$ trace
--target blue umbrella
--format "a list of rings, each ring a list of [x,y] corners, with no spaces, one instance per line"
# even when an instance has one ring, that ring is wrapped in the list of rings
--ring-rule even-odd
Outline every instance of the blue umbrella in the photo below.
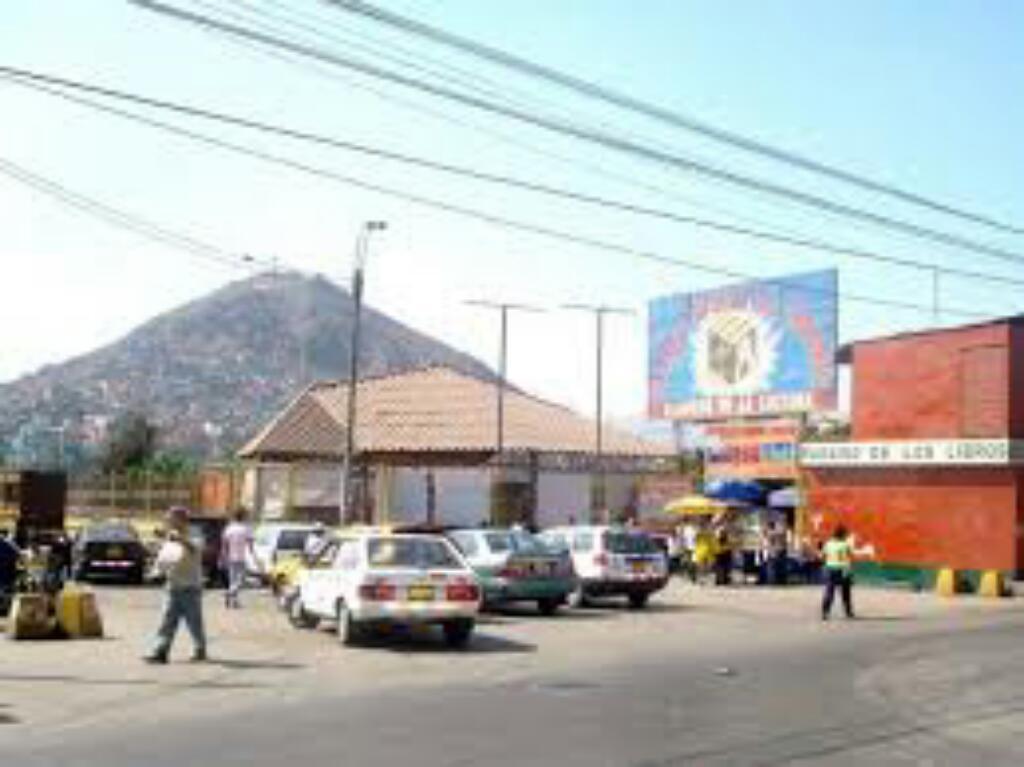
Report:
[[[705,485],[704,493],[708,497],[727,502],[738,502],[758,506],[763,505],[766,498],[766,490],[760,483],[751,480],[727,479],[711,480]]]

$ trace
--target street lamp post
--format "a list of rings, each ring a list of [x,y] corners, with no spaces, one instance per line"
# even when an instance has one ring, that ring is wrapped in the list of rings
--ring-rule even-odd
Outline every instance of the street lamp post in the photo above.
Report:
[[[544,312],[541,308],[529,305],[478,300],[468,300],[468,305],[499,311],[500,315],[498,376],[496,382],[496,430],[495,461],[498,480],[496,484],[492,477],[492,496],[491,521],[497,523],[501,504],[495,497],[494,484],[500,488],[504,480],[505,422],[505,393],[507,386],[508,317],[510,311]]]
[[[360,229],[356,241],[352,285],[352,293],[354,305],[354,315],[350,340],[350,363],[347,408],[346,433],[340,501],[340,522],[353,522],[355,497],[352,479],[356,445],[355,438],[357,411],[357,385],[359,377],[359,360],[362,300],[364,283],[364,270],[369,239],[372,232],[385,230],[388,224],[383,221],[366,221]]]
[[[633,310],[603,305],[565,304],[564,309],[589,312],[594,315],[596,323],[596,365],[595,386],[596,390],[595,403],[595,457],[597,476],[592,496],[592,514],[596,521],[605,521],[607,501],[606,477],[603,454],[603,378],[604,336],[604,317],[609,314],[632,315]]]

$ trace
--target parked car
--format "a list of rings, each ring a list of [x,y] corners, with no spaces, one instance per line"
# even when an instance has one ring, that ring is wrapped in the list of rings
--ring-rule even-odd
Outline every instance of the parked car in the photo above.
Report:
[[[254,532],[252,550],[247,553],[247,569],[250,574],[266,581],[272,568],[280,562],[290,558],[301,559],[304,552],[307,540],[312,533],[320,528],[314,524],[290,522],[260,524]]]
[[[0,536],[0,617],[4,617],[8,614],[12,600],[16,592],[19,574],[19,565],[21,553],[17,546],[10,540],[4,536]]]
[[[339,542],[329,567],[306,568],[299,572],[296,592],[289,605],[290,619],[295,627],[314,628],[323,620],[334,620],[339,640],[344,644],[354,644],[370,627],[386,625],[441,625],[447,643],[454,647],[464,646],[470,639],[481,603],[481,591],[473,571],[451,543],[442,535],[384,533],[363,531]]]
[[[329,568],[333,562],[338,548],[343,541],[351,536],[334,530],[325,535],[322,544],[312,556],[305,554],[300,557],[292,557],[284,558],[270,568],[267,575],[272,591],[282,609],[288,610],[297,592],[298,581],[301,573],[310,568]]]
[[[646,605],[651,594],[663,588],[668,580],[667,556],[658,547],[649,534],[643,531],[611,526],[572,526],[555,528],[544,532],[541,537],[558,550],[570,552],[579,583],[569,602],[575,606],[585,604],[589,599],[610,596],[626,596],[633,608],[641,608]]]
[[[139,584],[145,580],[149,555],[136,530],[130,524],[117,522],[101,522],[90,525],[81,531],[72,548],[72,575],[75,580],[114,579]]]
[[[190,535],[191,539],[199,539],[202,546],[202,566],[204,578],[207,584],[214,586],[225,586],[227,582],[227,575],[221,559],[222,536],[228,521],[222,517],[203,517],[190,517],[189,523]]]
[[[677,538],[672,534],[656,531],[650,531],[649,534],[654,543],[667,557],[669,572],[673,573],[681,571],[682,557],[682,553]]]
[[[467,529],[450,531],[449,536],[475,572],[483,590],[483,607],[492,607],[515,602],[534,601],[542,614],[549,615],[555,613],[577,586],[573,565],[569,553],[552,548],[541,539],[525,531],[502,529]]]

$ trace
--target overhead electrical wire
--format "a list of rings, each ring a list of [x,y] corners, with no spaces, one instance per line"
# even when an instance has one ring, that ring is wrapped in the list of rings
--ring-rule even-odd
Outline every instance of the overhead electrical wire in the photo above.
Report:
[[[49,92],[71,102],[149,126],[205,145],[291,169],[305,174],[398,199],[414,204],[497,226],[595,250],[623,255],[659,264],[737,279],[757,280],[796,292],[819,294],[861,303],[933,313],[935,307],[918,303],[848,292],[809,288],[805,286],[787,286],[791,279],[765,277],[734,269],[711,265],[707,262],[664,255],[615,242],[495,214],[481,209],[398,189],[345,174],[185,128],[58,90],[52,87],[30,84],[31,88]],[[944,306],[943,314],[979,319],[992,317],[991,313]]]
[[[886,264],[1016,287],[1024,287],[1024,280],[974,270],[945,266],[909,258],[884,254],[813,238],[785,235],[646,206],[461,166],[285,126],[238,116],[210,109],[38,73],[32,73],[0,65],[0,74],[10,82],[25,86],[37,82],[86,92],[121,101],[260,132],[275,136],[387,160],[413,167],[543,195],[549,197],[664,221],[707,229],[728,234]],[[44,89],[52,95],[63,94],[60,90]]]
[[[556,134],[573,137],[596,145],[769,195],[774,195],[823,212],[873,224],[922,239],[1008,261],[1023,262],[1024,258],[1021,254],[945,232],[922,226],[830,200],[795,189],[716,167],[638,144],[622,138],[530,113],[520,109],[500,104],[388,70],[376,65],[347,57],[184,10],[152,0],[127,0],[132,4],[160,15],[210,30],[216,30],[303,55],[484,111],[504,116]]]
[[[446,31],[360,0],[321,0],[328,6],[484,60],[496,65],[622,109],[645,116],[665,125],[685,130],[716,142],[868,191],[889,197],[914,206],[1007,233],[1024,235],[1024,228],[998,220],[991,216],[967,210],[812,158],[798,153],[773,146],[766,143],[638,99],[603,86]]]
[[[160,244],[188,253],[192,256],[234,268],[251,268],[253,264],[265,265],[262,260],[252,256],[235,254],[191,236],[154,223],[136,215],[114,207],[62,185],[7,159],[0,158],[0,174],[16,182],[54,199],[81,212]]]
[[[314,74],[372,94],[381,100],[467,130],[476,132],[530,154],[583,170],[589,174],[652,193],[663,198],[729,217],[733,221],[770,229],[773,233],[803,239],[805,234],[775,223],[770,224],[759,218],[673,190],[577,157],[542,148],[535,143],[455,116],[410,99],[406,99],[326,67],[323,63],[215,31],[220,36],[228,42]],[[247,8],[268,21],[258,21],[232,11],[227,11],[205,0],[191,0],[192,4],[215,9],[231,18],[244,20],[265,31],[281,35],[281,28],[273,26],[275,21],[293,26],[302,22],[255,7],[244,0],[230,0],[234,5]],[[478,74],[452,67],[448,63],[427,58],[430,65],[453,71],[458,76],[482,82],[492,90],[500,85]],[[422,54],[368,37],[374,44],[357,46],[363,50],[387,53],[386,48],[395,48],[404,56],[424,58]],[[326,24],[327,20],[300,11],[275,0],[261,0],[265,4],[320,24]],[[320,38],[348,44],[311,24],[303,24],[303,28]],[[651,143],[652,139],[627,132],[620,135]],[[522,94],[527,103],[536,106],[539,100],[534,96]],[[550,104],[539,101],[541,108],[550,108]],[[513,104],[503,93],[499,98]],[[414,62],[407,65],[417,69]],[[407,63],[407,58],[396,58]],[[656,146],[667,146],[653,141]]]

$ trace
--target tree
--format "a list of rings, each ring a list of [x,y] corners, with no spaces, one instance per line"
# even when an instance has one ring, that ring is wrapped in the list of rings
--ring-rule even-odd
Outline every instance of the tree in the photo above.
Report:
[[[110,431],[102,452],[101,467],[105,473],[119,473],[144,467],[154,457],[157,438],[157,428],[142,414],[135,412],[128,412],[118,417],[110,427]]]

